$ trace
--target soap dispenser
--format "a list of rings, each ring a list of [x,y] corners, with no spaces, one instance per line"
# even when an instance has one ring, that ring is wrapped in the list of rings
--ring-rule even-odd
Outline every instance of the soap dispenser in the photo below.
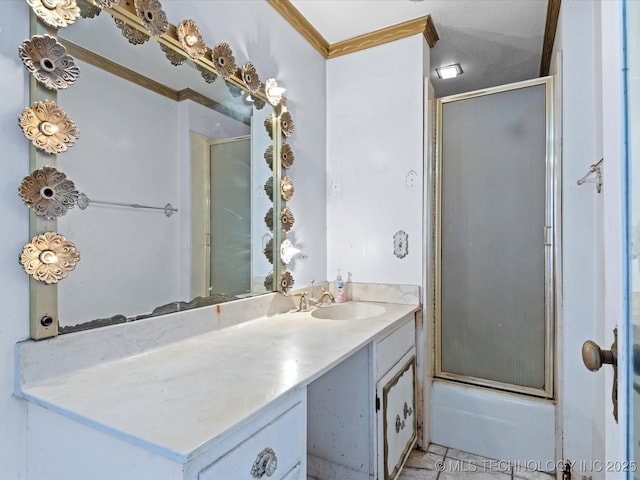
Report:
[[[340,270],[338,270],[336,281],[336,286],[335,303],[343,303],[346,301],[346,297],[345,284],[341,276]]]

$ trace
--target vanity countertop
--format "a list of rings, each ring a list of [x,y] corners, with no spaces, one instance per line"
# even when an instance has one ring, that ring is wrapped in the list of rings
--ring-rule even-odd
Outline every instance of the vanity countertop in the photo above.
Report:
[[[418,310],[418,305],[384,303],[385,313],[362,320],[330,320],[313,318],[309,312],[300,312],[277,314],[191,337],[136,355],[96,365],[89,368],[22,387],[21,395],[32,402],[133,443],[176,461],[185,462],[198,455],[225,436],[232,428],[241,426],[257,415],[262,409],[287,393],[311,382],[368,343],[383,337],[392,330],[401,319]]]

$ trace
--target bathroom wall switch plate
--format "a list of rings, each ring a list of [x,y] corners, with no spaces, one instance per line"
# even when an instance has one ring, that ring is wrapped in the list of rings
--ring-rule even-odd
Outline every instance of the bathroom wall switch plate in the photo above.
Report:
[[[394,236],[394,252],[395,256],[401,259],[405,257],[408,253],[408,234],[402,230],[399,230]]]

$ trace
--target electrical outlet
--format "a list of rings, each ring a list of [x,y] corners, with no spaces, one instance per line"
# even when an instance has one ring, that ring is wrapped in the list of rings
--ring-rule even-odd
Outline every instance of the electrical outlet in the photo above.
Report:
[[[330,189],[332,196],[336,197],[340,195],[341,195],[343,188],[342,184],[339,180],[335,180],[331,182],[331,187]]]

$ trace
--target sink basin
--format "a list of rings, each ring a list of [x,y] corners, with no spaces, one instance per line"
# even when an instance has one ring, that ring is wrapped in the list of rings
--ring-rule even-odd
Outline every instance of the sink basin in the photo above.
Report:
[[[311,316],[318,319],[341,320],[358,320],[377,316],[386,312],[386,308],[383,306],[369,303],[349,302],[348,303],[338,304],[333,304],[317,308],[311,312]]]

